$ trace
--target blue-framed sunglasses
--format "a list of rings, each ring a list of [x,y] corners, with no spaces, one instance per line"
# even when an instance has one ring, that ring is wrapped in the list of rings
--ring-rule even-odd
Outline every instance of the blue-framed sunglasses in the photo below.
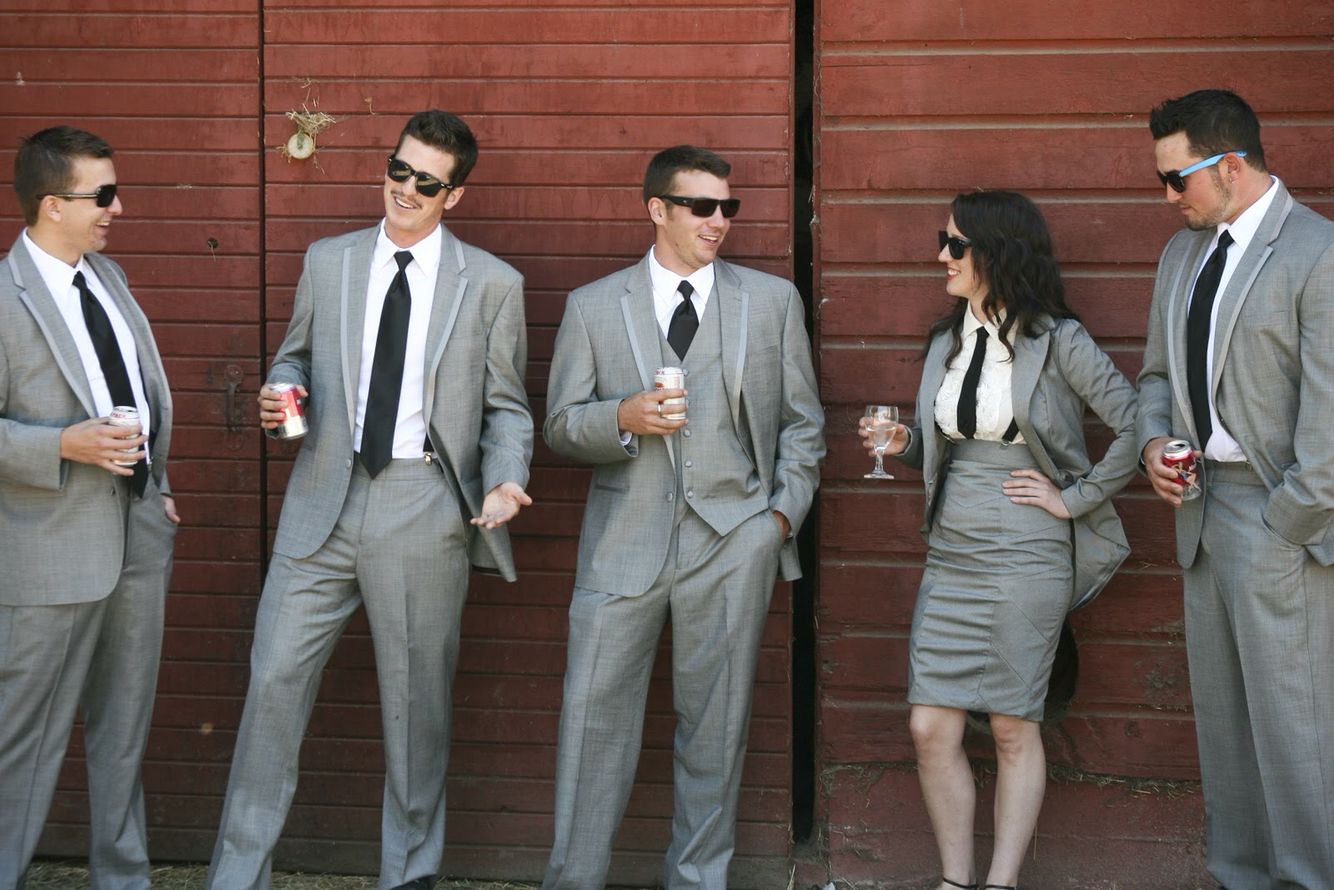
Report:
[[[1158,172],[1157,176],[1162,184],[1170,187],[1178,193],[1184,193],[1186,186],[1184,178],[1193,173],[1212,166],[1218,163],[1228,154],[1234,154],[1238,157],[1245,158],[1248,152],[1243,151],[1227,151],[1209,157],[1178,171]]]

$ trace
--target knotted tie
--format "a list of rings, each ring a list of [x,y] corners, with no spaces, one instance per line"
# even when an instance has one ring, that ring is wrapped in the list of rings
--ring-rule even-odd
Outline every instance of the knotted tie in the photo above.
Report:
[[[386,293],[378,330],[364,421],[360,454],[364,466],[371,477],[375,477],[391,460],[402,382],[411,305],[411,296],[405,269],[413,258],[411,251],[398,251],[393,256],[399,268]]]
[[[669,324],[668,341],[679,358],[684,359],[699,325],[699,321],[691,297],[695,288],[686,280],[682,280],[676,289],[682,296],[682,302],[675,308]]]
[[[80,293],[83,316],[114,406],[133,407],[137,405],[122,354],[109,317],[102,305],[95,297],[88,286],[83,272],[79,271],[74,274],[73,283]],[[131,485],[136,496],[142,496],[145,489],[147,477],[147,466],[142,458],[134,464]]]
[[[976,431],[977,393],[989,335],[985,328],[979,327],[976,331],[975,347],[963,380],[957,408],[957,422],[959,432],[967,439],[974,438]]]
[[[1187,356],[1188,390],[1197,432],[1199,436],[1198,449],[1204,450],[1212,433],[1208,373],[1208,348],[1213,309],[1219,284],[1226,264],[1228,247],[1234,242],[1232,237],[1226,229],[1219,236],[1217,246],[1202,268],[1194,286],[1187,321]]]

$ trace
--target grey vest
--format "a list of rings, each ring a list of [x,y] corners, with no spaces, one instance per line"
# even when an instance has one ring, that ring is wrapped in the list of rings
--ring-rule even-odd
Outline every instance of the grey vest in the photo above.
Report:
[[[660,354],[664,365],[676,365],[688,371],[685,385],[688,392],[688,426],[673,435],[678,490],[676,520],[680,521],[686,509],[692,509],[720,535],[725,535],[752,516],[768,508],[768,494],[763,491],[753,460],[743,448],[745,430],[737,430],[733,423],[722,372],[721,326],[718,294],[714,293],[710,297],[685,360],[679,358],[659,329]]]

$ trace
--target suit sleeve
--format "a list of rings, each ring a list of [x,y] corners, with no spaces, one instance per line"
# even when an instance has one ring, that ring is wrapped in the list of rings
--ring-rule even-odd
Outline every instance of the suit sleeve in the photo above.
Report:
[[[12,484],[56,491],[61,488],[64,480],[63,462],[60,456],[60,427],[24,423],[10,419],[8,400],[10,379],[8,359],[0,342],[0,456],[0,478]]]
[[[533,422],[526,395],[525,381],[527,349],[523,278],[516,276],[506,292],[488,333],[480,442],[483,491],[487,492],[503,482],[513,482],[527,488],[532,450]]]
[[[1321,543],[1334,513],[1334,439],[1330,434],[1330,418],[1334,416],[1334,350],[1330,346],[1330,331],[1334,329],[1334,244],[1330,244],[1316,262],[1297,300],[1301,368],[1299,406],[1293,440],[1295,461],[1285,470],[1280,484],[1271,491],[1263,516],[1265,523],[1289,543],[1306,546]]]
[[[549,379],[546,417],[543,430],[544,439],[552,450],[565,457],[591,464],[604,464],[631,459],[638,454],[637,436],[627,445],[622,444],[616,413],[623,398],[601,399],[597,390],[597,369],[596,358],[580,301],[573,293],[567,300],[563,318],[557,336]]]
[[[276,355],[267,380],[268,384],[285,383],[299,384],[310,390],[311,344],[310,340],[313,311],[312,255],[314,250],[313,246],[307,250],[296,292],[293,313],[284,339]],[[312,400],[321,396],[316,393],[309,393]]]
[[[1172,402],[1173,398],[1169,373],[1167,343],[1167,317],[1170,301],[1169,271],[1167,257],[1176,239],[1172,239],[1160,257],[1149,316],[1143,364],[1136,383],[1139,391],[1135,434],[1136,460],[1151,439],[1172,435]]]
[[[824,417],[812,364],[810,343],[804,321],[804,312],[798,292],[789,285],[782,335],[782,384],[777,446],[775,451],[774,484],[769,507],[786,515],[794,533],[802,526],[819,482],[819,465],[825,454],[825,444],[823,435]]]
[[[1080,398],[1116,435],[1101,460],[1061,492],[1061,497],[1072,517],[1084,515],[1109,499],[1126,485],[1135,472],[1137,464],[1136,433],[1136,393],[1128,381],[1080,323],[1062,324],[1057,344],[1057,358],[1066,381]]]

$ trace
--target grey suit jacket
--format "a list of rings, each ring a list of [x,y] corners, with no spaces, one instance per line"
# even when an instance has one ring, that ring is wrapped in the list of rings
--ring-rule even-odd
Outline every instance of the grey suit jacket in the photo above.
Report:
[[[1062,500],[1071,515],[1075,555],[1075,586],[1072,608],[1086,604],[1104,587],[1130,551],[1111,497],[1133,477],[1136,465],[1134,434],[1136,398],[1134,389],[1078,321],[1045,319],[1046,329],[1037,337],[1016,336],[1012,376],[1012,408],[1016,423],[1042,471],[1061,491]],[[944,494],[949,443],[934,422],[934,404],[946,372],[946,358],[953,340],[947,331],[931,341],[916,402],[916,421],[910,446],[900,457],[905,463],[923,470],[926,500],[922,533],[927,535],[938,499]],[[1084,417],[1086,404],[1116,435],[1098,464],[1091,464],[1084,436]],[[920,424],[928,422],[925,434]]]
[[[534,425],[525,399],[526,327],[522,276],[505,262],[458,239],[445,228],[426,347],[424,405],[427,431],[465,514],[465,525],[470,530],[469,558],[476,567],[497,570],[509,581],[516,577],[507,528],[487,530],[466,524],[467,517],[479,515],[485,493],[506,480],[527,487]],[[367,283],[378,226],[315,242],[308,250],[296,294],[294,313],[268,380],[303,384],[309,392],[306,414],[310,433],[304,439],[286,493],[274,551],[297,559],[312,555],[328,539],[347,493],[352,470],[356,397],[360,370]]]
[[[658,436],[633,437],[628,446],[621,446],[616,413],[621,400],[652,387],[660,334],[654,313],[647,257],[639,263],[570,293],[558,335],[550,376],[544,438],[556,453],[595,465],[580,540],[576,582],[580,587],[621,595],[641,595],[658,575],[666,555],[675,506],[665,495],[676,490],[671,439]],[[819,463],[824,455],[823,416],[813,372],[802,304],[794,286],[780,278],[717,260],[714,293],[720,313],[723,377],[735,429],[750,430],[741,447],[752,457],[771,508],[787,515],[794,532],[802,525],[818,485]],[[780,571],[786,581],[801,577],[794,539],[781,549]]]
[[[1322,565],[1334,564],[1334,435],[1330,434],[1334,411],[1334,223],[1295,201],[1280,182],[1277,194],[1217,303],[1211,388],[1219,418],[1270,492],[1263,517],[1269,529],[1291,545],[1302,546]],[[1140,451],[1153,438],[1173,435],[1198,444],[1187,385],[1186,324],[1189,295],[1214,231],[1181,231],[1170,240],[1163,252],[1156,277],[1143,368],[1139,376],[1140,399],[1137,435]],[[1183,567],[1193,565],[1200,537],[1205,497],[1184,503],[1176,512],[1178,558]]]
[[[110,593],[120,576],[125,550],[125,520],[112,475],[102,468],[60,459],[60,434],[63,427],[99,416],[77,347],[20,236],[0,269],[0,605],[48,605],[98,601]],[[172,404],[165,373],[148,321],[130,293],[123,270],[111,260],[93,252],[84,257],[111,296],[133,333],[146,394],[152,410],[152,474],[161,493],[170,494],[166,471],[172,428]],[[174,526],[162,516],[164,538],[174,535]]]

